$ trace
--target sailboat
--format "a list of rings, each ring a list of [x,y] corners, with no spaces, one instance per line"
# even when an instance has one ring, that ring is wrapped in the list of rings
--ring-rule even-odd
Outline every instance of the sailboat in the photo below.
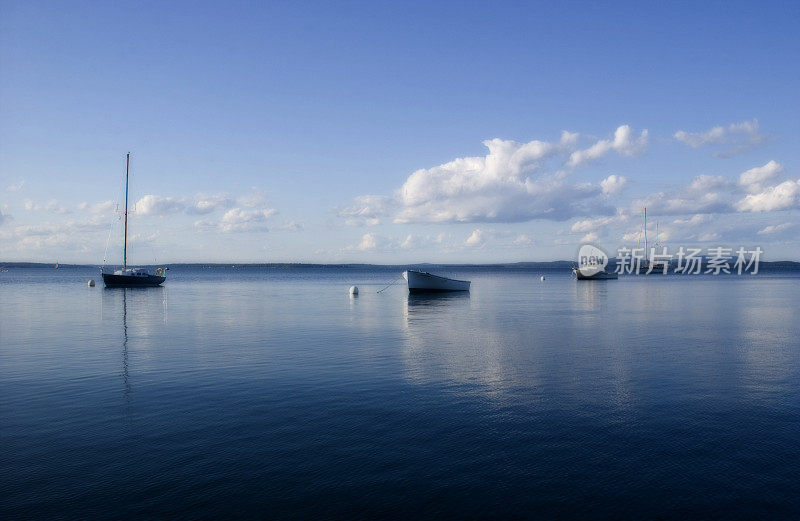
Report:
[[[644,244],[644,256],[639,267],[639,274],[664,274],[668,268],[668,264],[664,261],[654,261],[651,257],[651,253],[647,247],[647,227],[646,208],[644,208],[643,226]],[[659,244],[658,241],[658,225],[657,223],[656,240],[656,248]]]
[[[124,218],[124,235],[123,264],[122,269],[116,270],[112,273],[106,273],[103,267],[102,276],[106,287],[148,287],[157,286],[161,284],[166,280],[165,269],[160,267],[155,270],[155,273],[150,273],[146,268],[129,268],[127,265],[127,239],[128,217],[128,197],[130,153],[128,153],[126,159],[125,205]]]

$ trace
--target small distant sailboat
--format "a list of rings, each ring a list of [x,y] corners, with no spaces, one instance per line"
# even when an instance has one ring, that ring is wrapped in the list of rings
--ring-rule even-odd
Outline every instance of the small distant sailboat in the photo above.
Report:
[[[165,269],[160,267],[156,269],[155,274],[149,273],[145,268],[129,268],[127,265],[127,234],[128,212],[128,195],[129,175],[130,153],[128,153],[126,159],[125,207],[124,218],[124,238],[123,261],[122,269],[116,270],[112,273],[106,273],[103,268],[102,275],[106,287],[151,287],[160,285],[166,280]]]
[[[651,253],[647,247],[647,227],[646,208],[644,208],[643,215],[644,256],[639,267],[639,274],[665,274],[669,266],[667,262],[663,261],[656,261],[651,258]],[[656,247],[659,247],[658,236],[658,224],[657,222],[656,235]]]
[[[430,292],[470,291],[470,281],[457,280],[448,278],[417,270],[408,270],[403,272],[403,278],[407,281],[409,293]]]

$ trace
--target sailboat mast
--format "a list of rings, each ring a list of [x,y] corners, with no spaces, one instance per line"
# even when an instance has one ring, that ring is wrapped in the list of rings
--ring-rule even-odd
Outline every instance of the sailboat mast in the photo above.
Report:
[[[128,151],[126,158],[126,176],[125,199],[124,228],[124,239],[123,262],[123,271],[127,266],[127,232],[128,210],[128,190],[129,168],[129,164],[130,154]]]
[[[648,258],[647,244],[646,223],[646,208],[644,208],[644,224],[643,222],[644,230],[644,240],[645,254],[645,258]]]

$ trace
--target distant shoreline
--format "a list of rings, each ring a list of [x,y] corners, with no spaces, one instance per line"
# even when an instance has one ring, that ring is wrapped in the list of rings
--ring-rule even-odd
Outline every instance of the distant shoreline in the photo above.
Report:
[[[575,261],[560,260],[556,261],[528,262],[493,263],[413,263],[391,264],[353,263],[292,263],[288,262],[258,263],[219,262],[207,263],[201,262],[183,263],[179,262],[158,264],[142,264],[137,266],[152,266],[210,268],[226,267],[247,268],[285,268],[289,269],[306,268],[387,268],[425,267],[446,268],[512,268],[516,269],[533,268],[551,268],[570,267],[576,265]],[[31,268],[54,269],[54,263],[30,262],[0,262],[0,268]],[[800,261],[760,261],[759,266],[769,268],[782,268],[794,270],[800,270]],[[69,264],[59,263],[59,268],[99,268],[98,264]],[[615,264],[617,259],[611,258],[609,264]],[[116,264],[108,264],[108,266],[116,266]]]

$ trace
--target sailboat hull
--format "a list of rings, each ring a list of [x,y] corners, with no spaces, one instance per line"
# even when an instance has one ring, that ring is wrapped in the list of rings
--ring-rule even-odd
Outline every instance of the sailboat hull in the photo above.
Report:
[[[138,276],[110,274],[104,273],[102,275],[106,287],[153,287],[158,286],[166,280],[166,277],[154,275]]]

